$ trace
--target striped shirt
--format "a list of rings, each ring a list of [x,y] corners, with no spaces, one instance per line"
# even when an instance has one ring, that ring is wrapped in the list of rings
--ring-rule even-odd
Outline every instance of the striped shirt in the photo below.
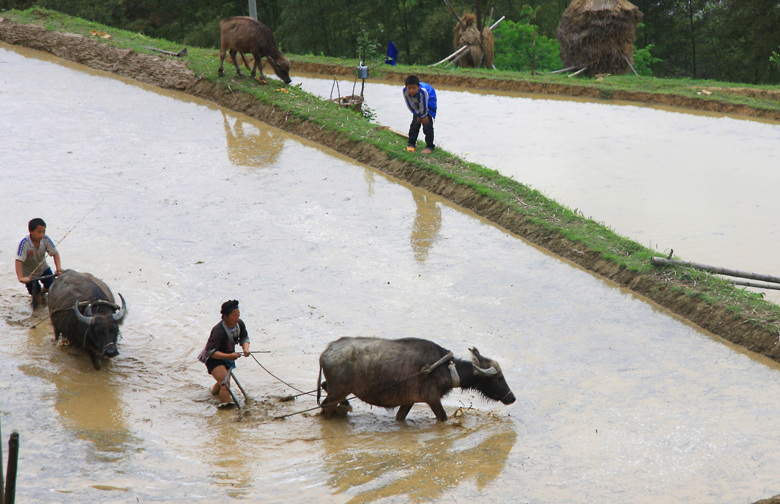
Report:
[[[27,277],[39,276],[50,267],[46,261],[46,252],[51,256],[55,256],[58,252],[54,244],[50,238],[46,236],[41,240],[38,247],[34,246],[29,235],[20,242],[17,251],[16,260],[23,263],[23,275]]]

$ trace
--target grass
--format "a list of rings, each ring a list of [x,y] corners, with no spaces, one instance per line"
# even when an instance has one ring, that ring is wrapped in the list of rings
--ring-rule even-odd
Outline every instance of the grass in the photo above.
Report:
[[[414,168],[434,173],[501,203],[509,211],[522,216],[540,228],[543,235],[564,237],[624,269],[641,274],[649,274],[664,277],[677,288],[708,303],[726,306],[730,311],[772,331],[780,329],[780,307],[763,299],[761,295],[735,287],[719,277],[685,267],[667,267],[661,270],[650,264],[650,258],[658,253],[612,231],[607,225],[585,218],[582,214],[548,198],[539,192],[484,166],[466,161],[440,149],[425,157],[409,154],[404,149],[406,140],[354,112],[292,86],[272,85],[260,86],[250,78],[234,79],[232,68],[226,68],[226,77],[217,77],[218,55],[217,49],[189,47],[186,62],[197,76],[226,86],[233,92],[243,92],[283,113],[288,121],[305,121],[355,142],[369,143],[393,159],[398,159]],[[773,89],[768,86],[751,86],[721,82],[644,78],[633,76],[620,76],[598,81],[594,79],[571,79],[558,75],[492,71],[475,69],[454,70],[402,65],[380,70],[406,75],[410,73],[456,74],[490,79],[510,79],[598,88],[605,95],[621,90],[670,94],[705,100],[713,98],[695,93],[703,87]],[[47,10],[32,8],[24,11],[5,11],[0,15],[14,22],[40,25],[49,30],[75,33],[90,37],[93,32],[108,33],[112,38],[95,38],[101,43],[138,52],[159,55],[148,46],[177,53],[182,48],[180,44],[117,29]],[[748,98],[719,92],[720,101],[780,111],[780,100]],[[290,59],[343,66],[354,69],[358,61],[309,56],[290,56]]]

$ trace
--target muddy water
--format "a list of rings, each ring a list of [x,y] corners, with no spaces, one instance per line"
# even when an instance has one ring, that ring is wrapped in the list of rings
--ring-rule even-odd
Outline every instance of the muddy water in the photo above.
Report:
[[[470,501],[541,502],[750,502],[779,492],[780,436],[772,424],[780,414],[780,375],[774,366],[732,348],[626,292],[541,251],[446,202],[251,119],[177,94],[163,94],[29,52],[0,47],[0,204],[2,208],[0,271],[0,407],[4,437],[18,429],[22,442],[18,488],[19,502],[371,502]],[[278,420],[273,417],[314,408],[314,397],[283,403],[283,396],[315,388],[318,356],[328,342],[342,335],[417,336],[431,338],[464,358],[470,345],[499,360],[518,401],[507,408],[465,393],[452,393],[444,403],[452,420],[440,425],[426,407],[415,406],[405,423],[394,422],[392,413],[357,403],[348,419],[324,422],[313,411]],[[72,348],[53,346],[45,310],[31,311],[9,265],[28,218],[43,216],[68,268],[92,272],[126,297],[129,306],[118,357],[96,373],[85,356]],[[224,300],[238,297],[256,351],[263,366],[287,383],[277,381],[252,359],[241,358],[236,371],[251,400],[245,410],[218,410],[208,391],[212,381],[196,358]]]
[[[437,143],[445,149],[489,167],[530,186],[646,246],[677,255],[685,260],[774,275],[780,274],[776,252],[780,247],[780,200],[774,194],[780,182],[780,124],[625,105],[554,99],[518,94],[482,94],[446,89],[436,90],[439,103],[436,128]],[[367,82],[364,93],[366,105],[375,111],[377,121],[406,134],[411,116],[400,97],[401,86]],[[331,79],[295,76],[305,90],[326,97],[351,94],[354,81],[341,81],[335,90]],[[766,292],[776,302],[780,301],[778,290]],[[360,82],[354,92],[360,93]]]

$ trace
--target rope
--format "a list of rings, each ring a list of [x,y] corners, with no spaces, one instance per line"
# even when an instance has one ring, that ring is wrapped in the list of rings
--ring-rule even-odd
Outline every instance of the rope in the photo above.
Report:
[[[381,389],[366,394],[366,396],[370,396],[378,394],[420,375],[424,375],[428,376],[434,369],[453,357],[452,351],[450,352],[430,366],[425,366],[419,371],[397,382],[391,384]],[[274,419],[282,419],[314,410],[327,407],[338,403],[325,403],[325,404],[288,414],[274,417]],[[353,395],[343,398],[343,401],[348,401],[357,397]]]
[[[304,392],[288,383],[281,379],[275,375],[262,365],[259,361],[254,355],[250,353],[251,356],[263,370],[278,381],[286,385],[296,391],[300,393],[299,395],[304,395],[312,393],[310,392]]]

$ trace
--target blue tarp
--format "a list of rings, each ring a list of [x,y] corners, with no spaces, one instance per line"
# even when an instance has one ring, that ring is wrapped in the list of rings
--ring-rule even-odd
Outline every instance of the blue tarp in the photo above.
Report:
[[[385,63],[390,65],[395,66],[397,61],[398,51],[392,41],[390,41],[388,47]]]

